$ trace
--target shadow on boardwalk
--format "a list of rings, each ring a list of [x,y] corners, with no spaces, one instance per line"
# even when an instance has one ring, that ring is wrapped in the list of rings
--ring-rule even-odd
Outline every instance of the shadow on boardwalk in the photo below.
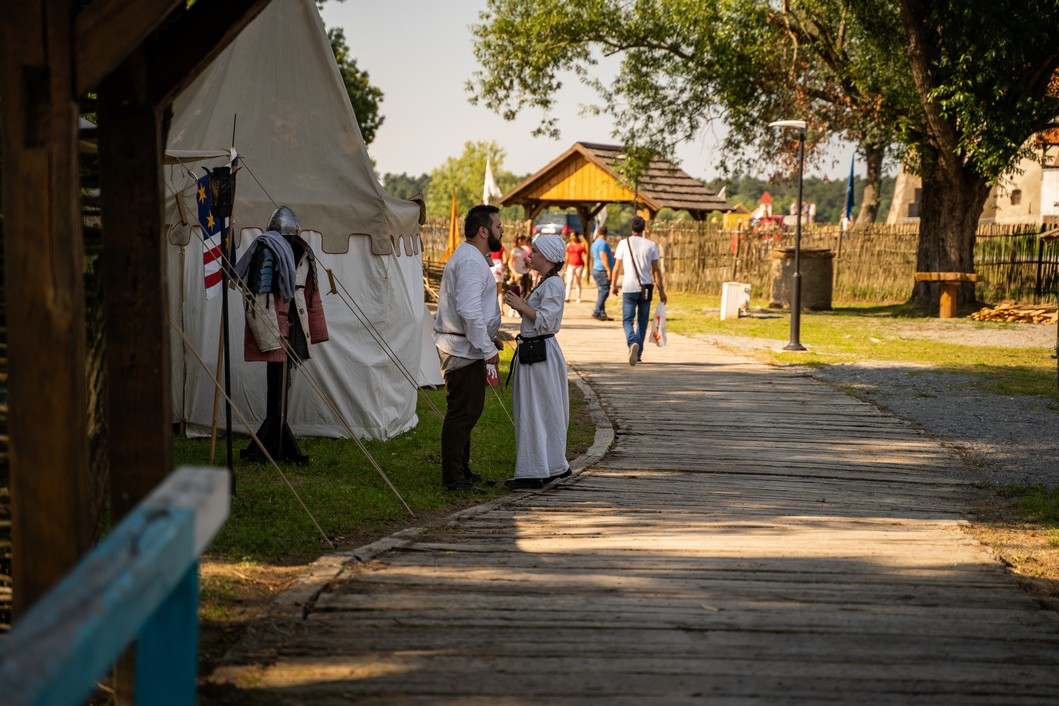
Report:
[[[799,374],[775,370],[674,335],[665,350],[648,349],[643,366],[627,366],[620,326],[593,322],[583,311],[569,313],[560,337],[567,358],[594,391],[613,426],[614,440],[607,454],[570,481],[547,491],[504,498],[426,530],[398,535],[364,552],[327,558],[277,605],[272,623],[250,632],[212,677],[218,692],[239,703],[388,704],[643,704],[852,703],[1051,704],[1059,690],[1059,621],[1017,586],[985,549],[962,531],[960,517],[972,494],[954,454],[904,422]]]

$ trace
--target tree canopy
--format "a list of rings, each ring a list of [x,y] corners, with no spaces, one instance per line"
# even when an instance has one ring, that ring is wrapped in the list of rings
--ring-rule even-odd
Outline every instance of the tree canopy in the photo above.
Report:
[[[474,28],[475,54],[482,68],[468,85],[472,100],[486,103],[509,120],[526,108],[541,110],[542,118],[536,132],[556,136],[557,126],[549,112],[559,98],[564,75],[570,74],[596,90],[600,102],[588,110],[610,114],[616,122],[616,137],[631,148],[672,158],[675,144],[695,138],[707,123],[722,121],[728,128],[716,164],[726,172],[792,172],[797,140],[768,127],[770,121],[795,118],[809,121],[809,161],[814,160],[812,146],[837,136],[857,142],[868,165],[868,187],[861,216],[873,221],[885,154],[896,127],[878,86],[899,79],[878,56],[878,45],[863,41],[863,27],[843,0],[807,0],[777,3],[764,0],[642,0],[633,4],[617,0],[541,0],[531,3],[492,0]],[[608,84],[593,74],[603,56],[622,56],[619,73]]]
[[[910,79],[911,90],[896,85],[883,87],[889,101],[898,106],[899,138],[907,148],[906,163],[923,177],[917,271],[973,272],[975,235],[978,221],[991,187],[1030,153],[1030,137],[1054,124],[1059,113],[1059,86],[1055,77],[1059,66],[1059,44],[1055,40],[1055,28],[1059,23],[1059,3],[1051,0],[852,0],[851,5],[868,32],[865,37],[892,54]],[[926,283],[918,284],[913,297],[924,304],[937,298],[936,292]],[[974,289],[968,284],[961,294],[961,302],[971,299]]]
[[[1027,141],[1059,116],[1059,91],[1054,78],[1059,67],[1059,43],[1053,41],[1059,13],[1057,0],[717,0],[708,4],[695,0],[539,0],[533,3],[491,0],[474,31],[476,57],[483,68],[468,85],[473,101],[483,101],[508,119],[527,108],[543,111],[539,131],[554,134],[556,125],[549,115],[566,74],[598,89],[601,110],[615,117],[618,138],[626,144],[671,155],[674,144],[692,138],[708,122],[721,121],[728,127],[719,166],[760,172],[762,167],[793,172],[794,130],[779,136],[766,127],[772,119],[799,118],[810,123],[809,144],[818,143],[825,132],[856,141],[868,165],[868,186],[878,196],[883,152],[891,148],[924,177],[918,270],[973,272],[974,232],[990,187],[1027,152]],[[618,76],[606,84],[593,74],[602,56],[622,55]],[[921,285],[915,297],[924,302],[937,294]]]
[[[383,92],[378,88],[370,84],[368,73],[359,69],[347,46],[344,31],[340,28],[330,28],[327,33],[348,95],[359,125],[365,144],[370,145],[385,118],[380,111],[380,105],[383,100]]]
[[[392,196],[402,199],[411,199],[419,193],[426,197],[430,190],[430,175],[422,174],[417,177],[403,173],[399,174],[385,173],[382,177],[384,189]]]
[[[473,206],[482,202],[487,157],[491,160],[493,175],[502,192],[508,191],[521,180],[513,174],[503,169],[504,151],[494,142],[468,142],[464,146],[464,152],[459,156],[450,158],[430,172],[429,191],[426,195],[427,212],[430,217],[446,217],[450,214],[453,190],[455,190],[458,210],[461,216]],[[521,206],[501,210],[501,216],[506,219],[521,218]]]

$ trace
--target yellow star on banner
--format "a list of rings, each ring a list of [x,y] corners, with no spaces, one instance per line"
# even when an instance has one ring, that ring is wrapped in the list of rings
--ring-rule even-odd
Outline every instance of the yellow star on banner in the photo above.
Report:
[[[206,201],[205,189],[205,185],[200,185],[198,189],[198,200],[200,203]]]
[[[207,222],[207,228],[212,231],[215,226],[215,221],[212,213],[208,215]]]

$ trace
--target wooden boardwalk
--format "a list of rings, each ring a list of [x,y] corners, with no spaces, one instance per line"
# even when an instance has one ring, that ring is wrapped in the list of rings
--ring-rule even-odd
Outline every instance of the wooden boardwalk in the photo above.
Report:
[[[748,361],[692,340],[671,335],[666,350],[648,346],[643,366],[628,367],[619,323],[596,323],[585,305],[570,308],[560,339],[568,359],[594,390],[614,427],[614,443],[604,457],[561,486],[488,504],[447,524],[382,543],[390,549],[362,562],[333,556],[289,595],[272,627],[247,638],[213,679],[239,684],[246,703],[595,705],[672,704],[1054,704],[1059,702],[1059,617],[1020,589],[988,551],[962,531],[960,516],[971,498],[955,454],[901,421],[806,377]]]

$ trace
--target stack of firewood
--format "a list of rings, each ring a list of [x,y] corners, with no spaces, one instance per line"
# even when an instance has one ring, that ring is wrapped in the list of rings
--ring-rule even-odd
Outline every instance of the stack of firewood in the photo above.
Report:
[[[986,307],[977,312],[970,315],[970,319],[982,321],[1054,324],[1059,322],[1059,312],[1055,305],[1024,305],[1011,302],[1004,302],[993,308]]]

